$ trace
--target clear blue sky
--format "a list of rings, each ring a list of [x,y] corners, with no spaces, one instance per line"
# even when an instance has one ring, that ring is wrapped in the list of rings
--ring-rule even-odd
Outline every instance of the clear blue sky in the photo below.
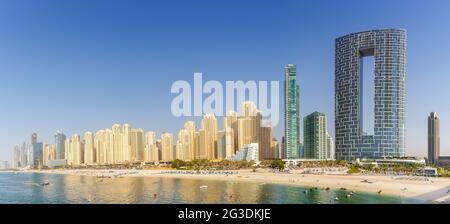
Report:
[[[67,0],[0,0],[0,124],[0,160],[11,159],[13,146],[29,139],[32,132],[37,132],[40,140],[53,144],[53,133],[60,128],[68,135],[110,127],[114,123],[126,123],[149,130],[177,132],[186,119],[172,117],[169,106],[174,95],[170,94],[170,86],[176,80],[182,79],[192,81],[192,72],[203,72],[206,80],[283,80],[283,66],[288,63],[297,64],[301,93],[301,117],[317,110],[326,113],[329,118],[329,131],[334,134],[334,38],[348,33],[377,28],[404,28],[408,29],[407,116],[407,154],[425,156],[427,116],[432,111],[437,111],[441,117],[442,141],[442,154],[450,154],[450,106],[450,56],[450,0],[422,1],[400,0],[359,1],[355,0],[305,1],[240,1],[228,0],[179,1]],[[281,137],[283,126],[277,126],[276,137]]]

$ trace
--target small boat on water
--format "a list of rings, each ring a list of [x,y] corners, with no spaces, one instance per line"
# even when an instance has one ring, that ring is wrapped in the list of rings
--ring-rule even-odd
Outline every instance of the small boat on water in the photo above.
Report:
[[[46,186],[50,184],[49,182],[44,182],[40,184],[42,185],[40,186]]]
[[[345,198],[350,198],[352,196],[349,194],[345,196],[347,197]]]
[[[338,201],[340,199],[337,197],[335,197],[335,200]]]

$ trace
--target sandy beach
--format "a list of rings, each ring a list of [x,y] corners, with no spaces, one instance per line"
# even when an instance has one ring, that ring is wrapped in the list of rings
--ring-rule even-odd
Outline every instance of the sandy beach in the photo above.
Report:
[[[382,194],[416,198],[429,201],[435,203],[450,203],[450,193],[448,193],[450,186],[450,178],[432,178],[405,176],[391,176],[354,174],[350,175],[345,174],[337,175],[314,174],[288,173],[274,173],[268,170],[258,170],[256,173],[251,170],[247,170],[229,171],[234,174],[206,174],[208,173],[198,174],[172,173],[168,170],[119,170],[76,169],[72,170],[58,170],[24,171],[27,172],[52,173],[62,174],[80,175],[110,178],[125,177],[151,177],[184,178],[210,180],[241,181],[277,184],[324,188],[337,189],[343,188],[360,192],[377,193],[381,191]]]

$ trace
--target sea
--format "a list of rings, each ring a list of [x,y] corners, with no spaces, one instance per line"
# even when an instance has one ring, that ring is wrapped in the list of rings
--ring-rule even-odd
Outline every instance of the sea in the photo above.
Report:
[[[346,196],[350,194],[350,190],[344,189],[335,190],[315,189],[305,187],[245,182],[237,182],[221,180],[200,180],[165,177],[126,177],[106,179],[101,179],[96,177],[64,174],[52,174],[17,172],[0,172],[0,204],[201,204],[323,204],[421,204],[430,202],[413,198],[357,192],[347,198]]]

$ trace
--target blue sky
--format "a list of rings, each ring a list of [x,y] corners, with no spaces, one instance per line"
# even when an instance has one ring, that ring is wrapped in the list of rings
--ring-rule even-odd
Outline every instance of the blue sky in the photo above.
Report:
[[[450,112],[449,96],[450,70],[449,63],[450,41],[450,0],[421,1],[399,0],[359,1],[355,0],[325,1],[239,1],[235,0],[219,1],[175,1],[171,0],[157,1],[88,0],[75,1],[43,0],[0,0],[0,124],[0,160],[11,159],[14,145],[29,139],[32,132],[37,132],[41,141],[53,144],[53,133],[60,128],[68,135],[110,127],[114,123],[126,123],[149,130],[177,132],[186,119],[172,117],[169,105],[174,96],[170,91],[171,84],[178,79],[192,81],[194,72],[202,72],[205,80],[283,80],[283,66],[288,63],[297,64],[301,93],[301,111],[302,117],[317,110],[326,113],[329,119],[329,131],[334,135],[334,38],[348,33],[377,28],[404,28],[408,30],[407,75],[407,154],[425,156],[427,147],[426,125],[428,113],[436,110],[441,117],[442,154],[450,154]],[[281,137],[283,125],[276,127],[276,138]]]

